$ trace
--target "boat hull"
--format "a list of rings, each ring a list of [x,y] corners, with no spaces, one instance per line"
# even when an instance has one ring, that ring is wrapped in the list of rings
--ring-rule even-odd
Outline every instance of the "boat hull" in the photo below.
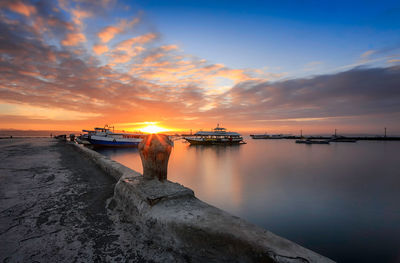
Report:
[[[250,135],[252,139],[268,139],[271,137],[268,135]]]
[[[234,145],[244,144],[246,143],[241,140],[233,141],[227,141],[209,140],[195,140],[186,138],[187,141],[192,145]]]
[[[118,139],[107,137],[95,136],[91,136],[91,137],[87,139],[89,140],[90,144],[96,147],[109,147],[120,148],[137,147],[141,141],[143,139],[134,139],[130,140],[124,139]]]
[[[329,141],[332,142],[339,142],[350,143],[354,143],[358,141],[354,139],[333,139]]]
[[[330,142],[328,141],[321,141],[305,140],[296,140],[295,142],[299,144],[330,144]]]

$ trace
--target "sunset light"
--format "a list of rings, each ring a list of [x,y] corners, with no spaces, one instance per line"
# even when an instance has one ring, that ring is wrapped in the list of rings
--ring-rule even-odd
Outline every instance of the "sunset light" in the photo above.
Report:
[[[151,134],[157,133],[170,131],[169,129],[165,128],[155,125],[150,125],[146,126],[140,129],[141,132],[148,133],[153,133]]]
[[[1,48],[0,63],[0,129],[63,130],[79,131],[84,127],[93,127],[100,123],[114,123],[116,127],[126,130],[143,129],[150,132],[162,132],[166,129],[151,126],[148,120],[159,120],[179,130],[198,130],[213,127],[218,120],[225,120],[227,128],[247,132],[268,132],[296,134],[302,129],[308,133],[330,133],[336,127],[347,133],[380,133],[387,125],[390,132],[400,133],[399,104],[391,101],[398,100],[398,79],[400,75],[400,59],[397,46],[389,43],[399,43],[399,33],[388,29],[400,27],[393,22],[400,20],[384,15],[391,5],[373,4],[369,7],[362,4],[363,12],[345,9],[342,15],[346,22],[330,23],[338,17],[331,14],[320,20],[307,20],[326,11],[322,7],[294,1],[290,8],[277,2],[251,1],[243,5],[238,1],[224,5],[225,1],[167,1],[159,6],[152,1],[40,1],[2,0],[0,4]],[[345,27],[360,21],[369,21],[357,28],[357,35],[352,27]],[[384,20],[378,23],[369,18],[373,12]],[[243,14],[257,12],[256,18],[248,19]],[[312,24],[313,34],[303,26],[308,23]],[[293,18],[292,10],[297,10],[302,16]],[[336,10],[343,10],[340,3],[335,1]],[[341,33],[349,38],[344,41]]]
[[[272,262],[295,261],[318,262],[400,262],[400,186],[400,0],[363,1],[359,0],[312,1],[229,0],[0,0],[0,237],[0,262],[108,262],[122,261],[137,262]]]

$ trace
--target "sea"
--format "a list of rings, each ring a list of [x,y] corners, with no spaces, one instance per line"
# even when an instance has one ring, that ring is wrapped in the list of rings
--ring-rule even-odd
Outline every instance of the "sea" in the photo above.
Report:
[[[191,146],[182,140],[175,140],[168,167],[168,179],[181,184],[194,190],[196,197],[217,207],[339,262],[400,262],[400,141],[359,141],[355,143],[332,143],[328,145],[315,145],[296,144],[294,140],[285,139],[271,140],[254,140],[249,137],[244,137],[247,144],[234,146]],[[127,149],[96,149],[100,153],[137,171],[142,172],[141,160],[137,148]]]

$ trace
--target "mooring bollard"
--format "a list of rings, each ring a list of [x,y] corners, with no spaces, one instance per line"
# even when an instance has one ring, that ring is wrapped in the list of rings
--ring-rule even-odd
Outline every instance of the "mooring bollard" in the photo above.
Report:
[[[167,179],[167,170],[169,157],[172,149],[173,143],[168,137],[167,135],[155,134],[151,134],[146,136],[138,146],[143,168],[143,176],[148,179],[152,179],[157,178],[162,181]]]

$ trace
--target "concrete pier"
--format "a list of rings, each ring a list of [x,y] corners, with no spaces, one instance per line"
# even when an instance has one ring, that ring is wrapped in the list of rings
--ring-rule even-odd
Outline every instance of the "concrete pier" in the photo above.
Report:
[[[151,235],[149,235],[135,223],[120,213],[110,201],[113,196],[116,179],[111,176],[113,162],[109,159],[106,167],[102,167],[93,162],[94,158],[90,158],[80,153],[74,145],[48,138],[0,139],[0,262],[175,262],[185,262],[184,256],[164,247],[156,246]],[[96,155],[99,161],[101,156]],[[119,167],[118,171],[124,170]]]
[[[192,190],[167,180],[166,175],[146,177],[87,148],[75,144],[60,142],[50,139],[34,139],[17,141],[5,140],[0,141],[0,156],[4,160],[0,167],[2,172],[1,179],[6,183],[1,185],[0,257],[1,261],[34,261],[47,262],[62,261],[149,262],[333,262],[327,258],[212,206],[197,199]]]

